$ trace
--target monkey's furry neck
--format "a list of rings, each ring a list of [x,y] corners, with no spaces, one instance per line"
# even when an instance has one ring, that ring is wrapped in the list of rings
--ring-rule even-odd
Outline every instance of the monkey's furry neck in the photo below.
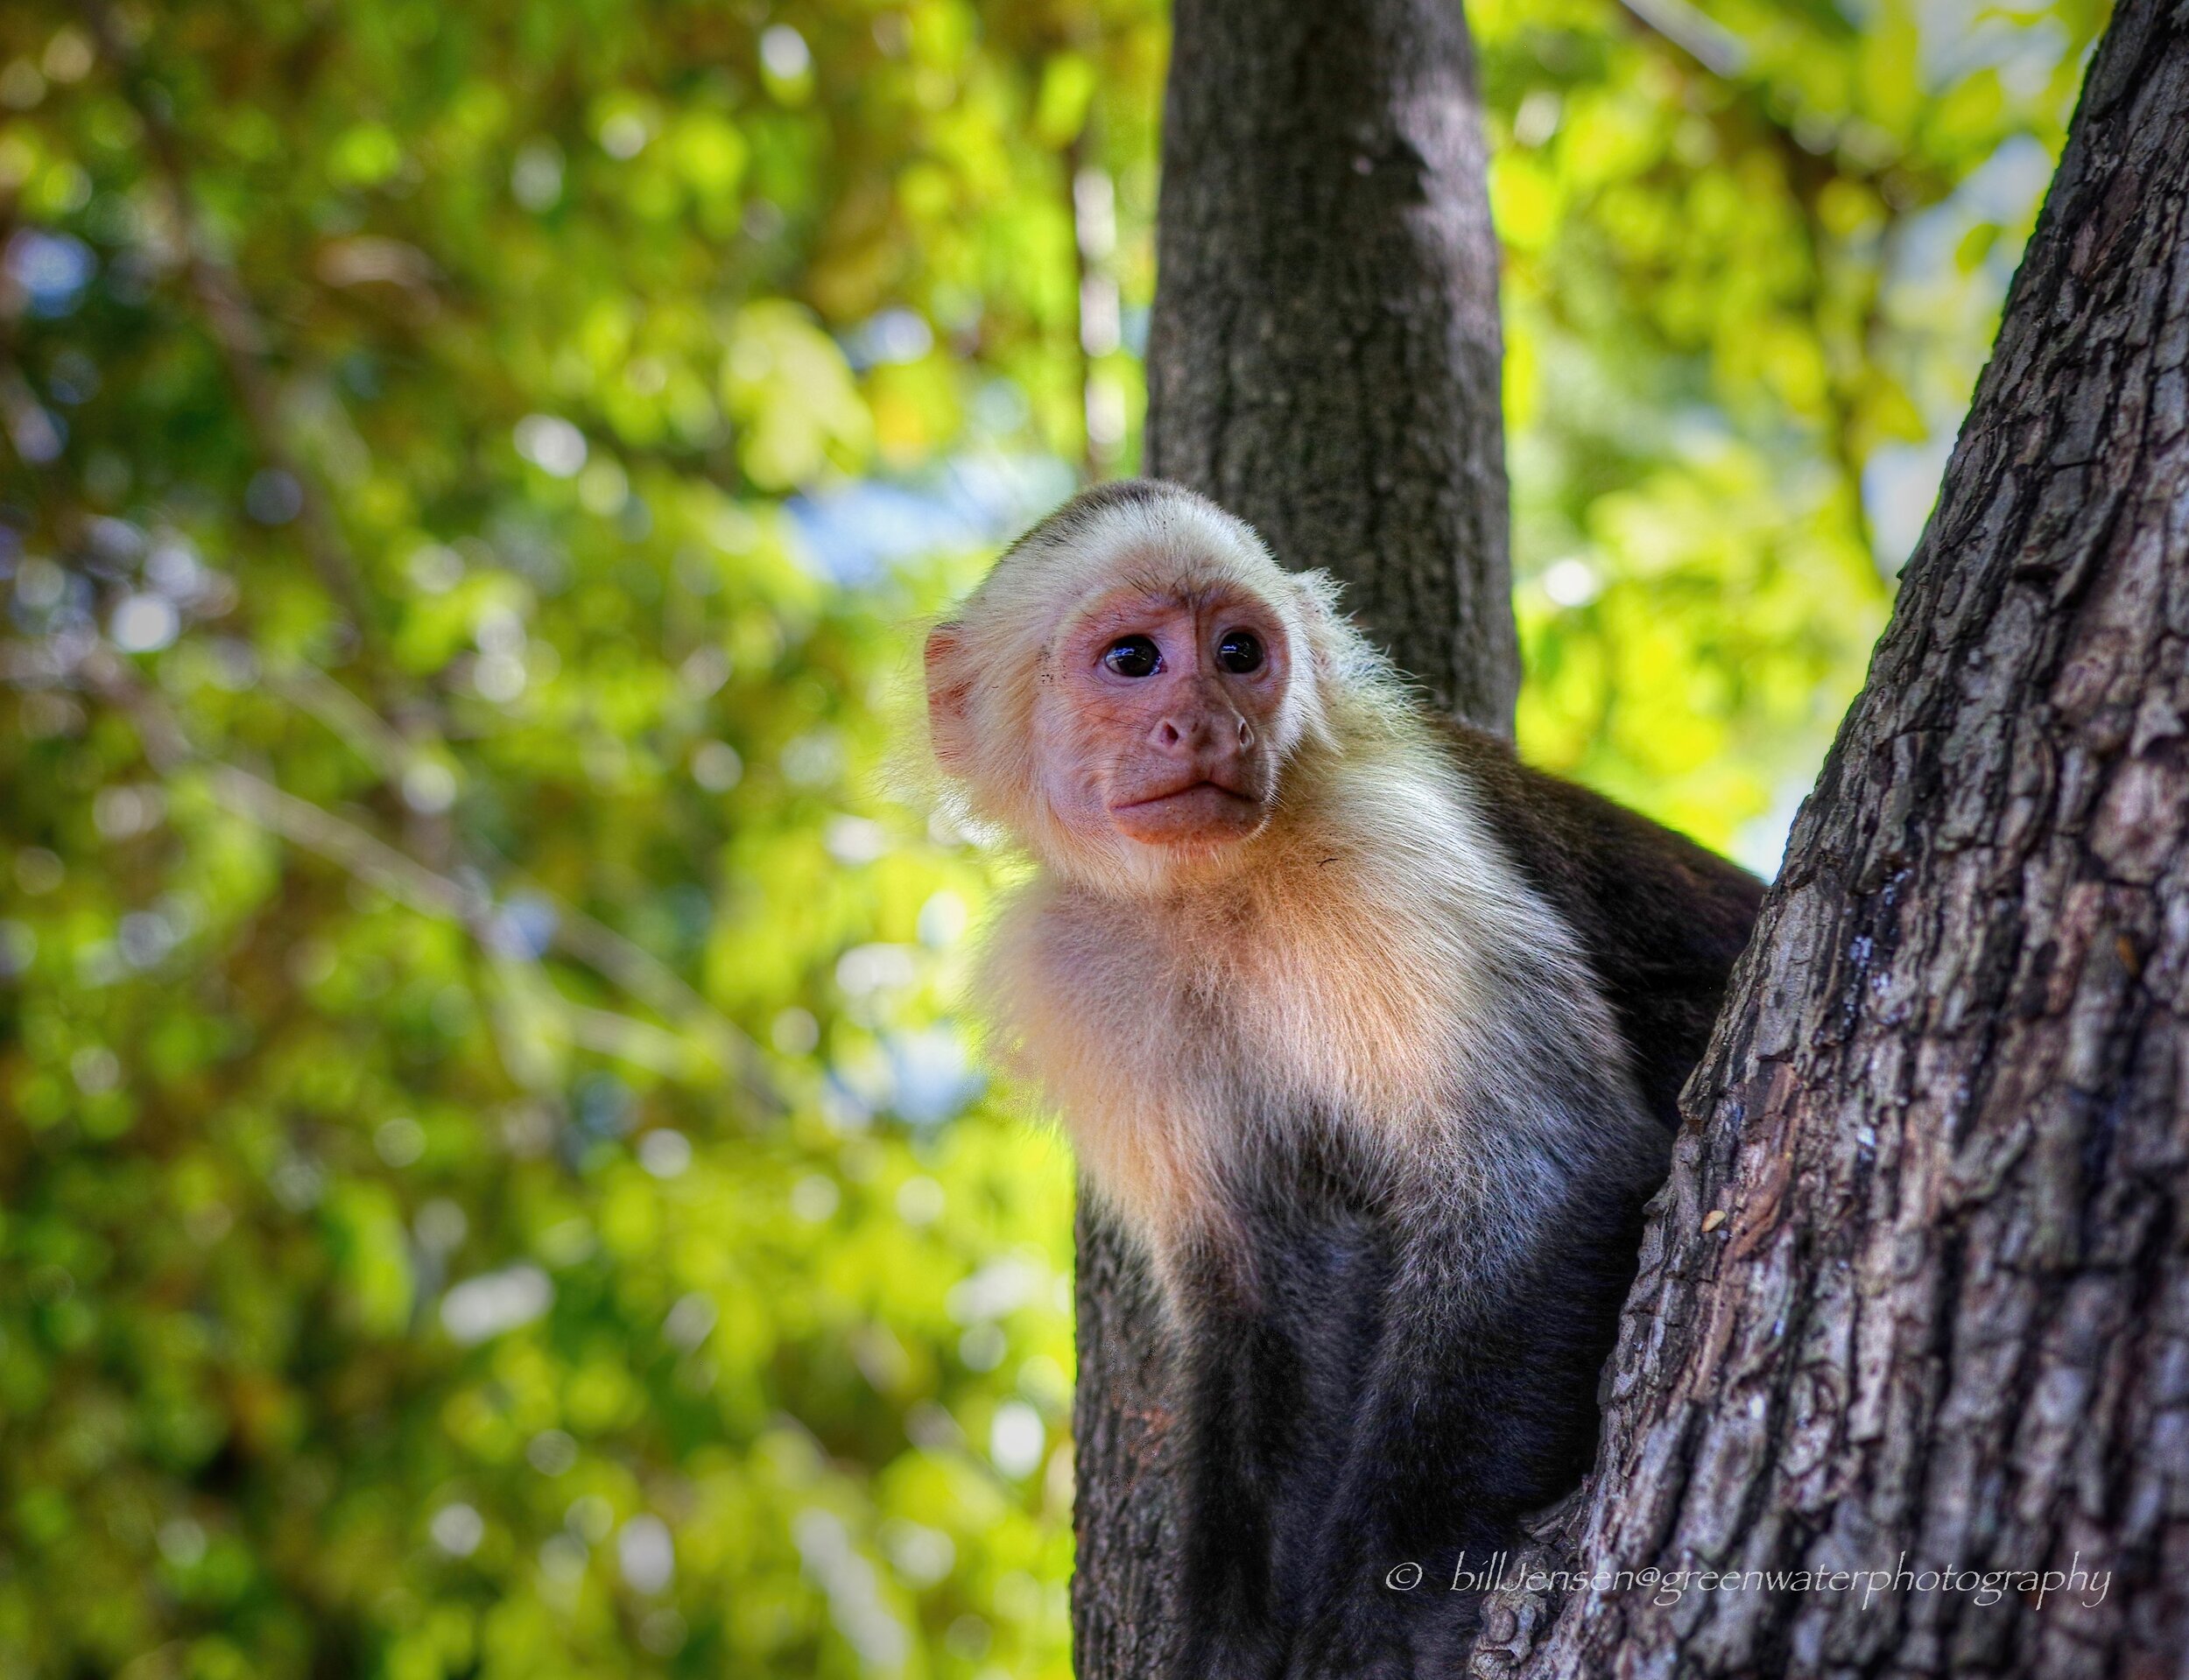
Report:
[[[1174,1280],[1181,1255],[1224,1248],[1241,1227],[1235,1210],[1277,1176],[1302,1172],[1312,1144],[1337,1144],[1362,1181],[1348,1188],[1401,1220],[1426,1216],[1413,1202],[1432,1194],[1446,1224],[1455,1199],[1472,1204],[1470,1271],[1486,1283],[1533,1242],[1575,1178],[1629,1174],[1643,1185],[1661,1165],[1662,1142],[1639,1101],[1611,1016],[1573,933],[1525,881],[1482,821],[1466,777],[1419,719],[1406,711],[1339,721],[1336,745],[1310,744],[1286,774],[1288,802],[1231,869],[1155,896],[1116,896],[1040,875],[1007,905],[986,951],[982,989],[1003,1055],[1062,1114],[1089,1185],[1146,1242],[1162,1274]]]

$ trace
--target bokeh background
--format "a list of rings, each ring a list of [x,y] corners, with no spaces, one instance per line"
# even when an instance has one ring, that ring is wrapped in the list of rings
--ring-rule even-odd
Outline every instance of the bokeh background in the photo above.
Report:
[[[887,794],[892,703],[917,629],[1021,524],[1137,458],[1166,12],[1149,0],[158,0],[75,9],[36,0],[0,11],[0,1666],[23,1676],[1063,1676],[1068,1671],[1070,1181],[1061,1150],[978,1079],[952,1000],[996,866]],[[2081,0],[1481,0],[1477,29],[1503,240],[1525,750],[1768,870],[1890,603],[2052,164],[2101,7]]]

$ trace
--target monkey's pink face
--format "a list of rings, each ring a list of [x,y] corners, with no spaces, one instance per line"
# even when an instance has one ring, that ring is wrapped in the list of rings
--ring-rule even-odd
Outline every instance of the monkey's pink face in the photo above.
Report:
[[[1073,619],[1051,649],[1034,713],[1036,762],[1046,799],[1055,816],[1085,841],[1119,837],[1139,845],[1202,853],[1253,836],[1267,823],[1275,804],[1281,763],[1280,725],[1292,656],[1285,628],[1266,604],[1228,585],[1190,597],[1121,592],[1099,600]]]

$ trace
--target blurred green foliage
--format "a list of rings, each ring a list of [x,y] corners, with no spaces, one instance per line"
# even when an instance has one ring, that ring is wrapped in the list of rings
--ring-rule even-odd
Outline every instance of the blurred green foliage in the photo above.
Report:
[[[764,0],[615,7],[588,0],[174,0],[76,10],[33,0],[0,19],[0,1672],[33,1676],[1063,1675],[1069,1547],[1069,1172],[1057,1148],[978,1089],[950,1002],[990,868],[878,779],[911,627],[1076,480],[1136,460],[1165,15],[1148,0]],[[1765,866],[1860,671],[1984,349],[2101,11],[2090,1],[1491,0],[1475,9],[1509,271],[1510,410],[1530,751]]]

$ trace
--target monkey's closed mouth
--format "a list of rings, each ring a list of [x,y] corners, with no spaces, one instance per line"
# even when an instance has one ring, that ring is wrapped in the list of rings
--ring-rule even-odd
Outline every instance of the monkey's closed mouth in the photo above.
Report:
[[[1195,799],[1201,796],[1214,795],[1224,800],[1245,804],[1252,804],[1249,796],[1205,778],[1165,792],[1120,804],[1111,808],[1116,812],[1147,810],[1177,800]]]

